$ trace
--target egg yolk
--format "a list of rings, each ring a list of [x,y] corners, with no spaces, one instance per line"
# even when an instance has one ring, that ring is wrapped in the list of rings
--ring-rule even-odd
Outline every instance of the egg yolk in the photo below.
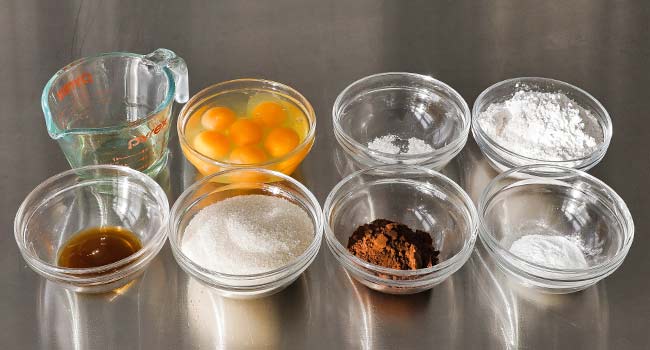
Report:
[[[260,126],[252,120],[246,119],[239,119],[232,124],[229,130],[229,134],[230,138],[235,144],[239,146],[243,146],[257,143],[261,140],[262,136],[262,130]]]
[[[252,113],[252,117],[259,122],[264,125],[269,127],[276,126],[282,123],[286,118],[287,114],[283,106],[275,102],[267,101],[259,104],[253,109]]]
[[[212,159],[220,159],[226,156],[230,150],[230,143],[227,137],[216,131],[203,131],[194,138],[194,148],[202,154]]]
[[[292,129],[284,127],[279,127],[270,131],[265,140],[264,145],[265,148],[270,155],[274,157],[280,157],[286,155],[297,147],[300,141],[298,134]]]
[[[263,150],[259,146],[253,145],[239,147],[234,149],[230,155],[230,162],[237,164],[253,164],[265,162],[267,160],[267,156]]]
[[[201,117],[201,123],[204,128],[208,130],[224,131],[234,122],[236,118],[236,114],[229,108],[220,106],[211,108],[204,112]]]

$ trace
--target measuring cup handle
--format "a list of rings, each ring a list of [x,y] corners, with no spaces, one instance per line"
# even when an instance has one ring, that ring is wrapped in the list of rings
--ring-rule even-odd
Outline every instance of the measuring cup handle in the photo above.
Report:
[[[160,48],[145,56],[148,59],[169,69],[173,75],[176,88],[174,99],[179,103],[183,103],[187,102],[189,98],[188,75],[188,71],[187,66],[184,60],[172,51],[164,48]]]

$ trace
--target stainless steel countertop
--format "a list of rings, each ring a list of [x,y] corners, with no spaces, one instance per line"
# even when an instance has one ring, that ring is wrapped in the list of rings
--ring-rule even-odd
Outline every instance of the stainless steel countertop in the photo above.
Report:
[[[248,348],[317,349],[477,348],[488,349],[650,349],[650,318],[648,238],[650,204],[646,185],[650,178],[648,98],[650,51],[650,4],[644,1],[354,1],[138,1],[76,1],[0,0],[0,179],[0,227],[0,349],[225,349]],[[457,89],[470,104],[483,89],[495,82],[515,76],[545,76],[570,82],[590,92],[604,104],[613,118],[614,136],[607,156],[591,173],[612,186],[626,201],[635,219],[637,236],[627,259],[616,273],[590,289],[568,296],[544,296],[513,285],[493,265],[479,245],[465,267],[430,292],[409,296],[393,296],[376,293],[350,280],[323,244],[317,260],[297,282],[280,294],[254,302],[225,300],[178,269],[167,245],[139,281],[121,294],[93,296],[70,293],[34,274],[21,258],[13,237],[13,220],[16,209],[28,192],[43,180],[69,167],[56,143],[47,136],[39,101],[42,87],[56,70],[77,58],[107,51],[149,52],[158,47],[172,48],[188,62],[192,94],[215,82],[241,77],[261,77],[286,83],[301,91],[313,104],[319,121],[315,147],[295,175],[323,202],[328,192],[351,167],[338,148],[331,130],[331,106],[340,89],[362,76],[385,71],[407,71],[430,74]],[[475,198],[493,174],[471,139],[463,152],[445,169]],[[161,181],[174,199],[196,174],[184,160],[173,135],[169,177]]]

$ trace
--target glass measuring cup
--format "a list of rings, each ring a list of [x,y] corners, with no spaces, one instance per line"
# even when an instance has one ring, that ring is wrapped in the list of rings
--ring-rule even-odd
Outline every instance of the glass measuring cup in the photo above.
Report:
[[[49,135],[58,142],[72,168],[89,165],[106,164],[123,165],[155,176],[165,165],[168,154],[167,148],[173,99],[180,103],[187,102],[189,97],[187,68],[184,60],[168,49],[158,49],[147,55],[117,52],[79,59],[58,71],[49,81],[43,91],[41,102]]]

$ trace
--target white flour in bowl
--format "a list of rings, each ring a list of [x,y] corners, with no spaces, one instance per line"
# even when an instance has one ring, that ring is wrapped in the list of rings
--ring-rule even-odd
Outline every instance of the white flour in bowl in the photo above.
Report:
[[[598,122],[591,112],[580,106],[564,94],[533,91],[519,90],[509,99],[503,102],[490,105],[480,114],[478,122],[483,131],[493,140],[501,146],[510,151],[529,158],[546,161],[559,161],[574,160],[588,156],[603,142],[603,132]]]

